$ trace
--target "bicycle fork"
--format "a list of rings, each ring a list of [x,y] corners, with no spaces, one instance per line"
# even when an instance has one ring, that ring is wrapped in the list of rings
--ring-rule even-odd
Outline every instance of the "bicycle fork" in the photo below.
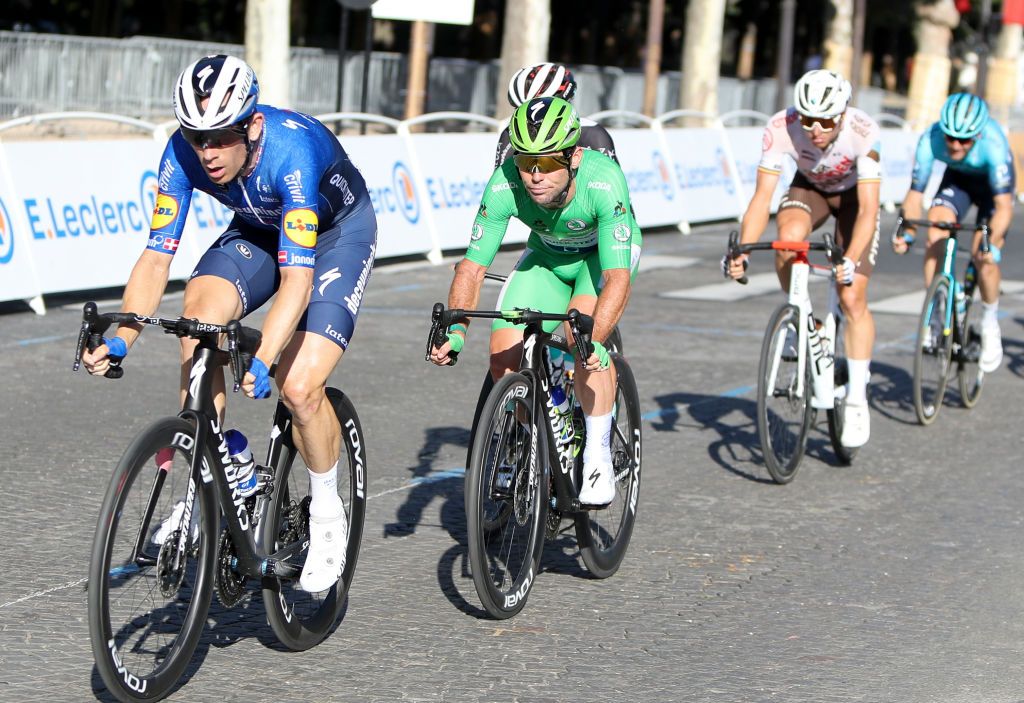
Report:
[[[838,297],[833,288],[830,292],[829,311],[820,330],[813,316],[808,289],[810,265],[805,254],[799,251],[792,264],[788,303],[798,311],[797,371],[795,397],[804,399],[807,389],[803,387],[809,362],[812,387],[811,403],[813,408],[830,409],[834,407],[835,399],[834,376],[834,355],[836,327],[836,315],[834,311],[838,306]],[[774,389],[785,340],[778,347],[779,351],[772,361],[770,387]]]

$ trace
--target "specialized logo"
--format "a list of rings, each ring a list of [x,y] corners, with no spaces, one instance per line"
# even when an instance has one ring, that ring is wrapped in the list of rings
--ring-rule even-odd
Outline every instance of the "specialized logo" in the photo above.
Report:
[[[213,75],[214,71],[213,67],[208,65],[201,70],[197,75],[199,79],[199,90],[205,92],[206,90],[205,84],[208,79]]]
[[[235,246],[237,250],[242,256],[248,260],[252,260],[252,254],[250,249],[244,244],[238,241]]]
[[[324,297],[325,290],[331,283],[341,277],[340,268],[337,266],[329,270],[319,277],[321,284],[318,288],[319,295]]]
[[[203,375],[205,374],[206,370],[205,360],[200,357],[190,370],[190,381],[189,394],[194,398],[198,398]]]
[[[313,248],[316,243],[318,224],[317,215],[312,210],[301,208],[288,211],[284,217],[284,230],[288,239],[305,248]]]
[[[155,205],[152,212],[151,225],[151,229],[157,231],[162,229],[175,221],[178,215],[179,207],[177,200],[173,197],[164,193],[161,193],[157,196]]]
[[[14,235],[12,223],[5,205],[0,199],[0,264],[6,264],[13,258],[14,248]]]
[[[396,162],[392,175],[393,186],[400,210],[405,218],[411,223],[416,223],[420,215],[420,206],[411,173],[403,162]]]

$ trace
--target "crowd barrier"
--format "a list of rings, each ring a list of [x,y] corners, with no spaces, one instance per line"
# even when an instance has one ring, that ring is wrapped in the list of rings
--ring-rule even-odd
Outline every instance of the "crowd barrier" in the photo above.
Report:
[[[42,294],[124,285],[148,238],[150,217],[156,203],[158,162],[171,125],[154,125],[112,116],[103,117],[139,126],[143,136],[128,139],[3,141],[4,130],[27,121],[68,118],[64,115],[28,117],[0,125],[0,301],[26,299],[38,313],[44,312]],[[438,263],[443,252],[464,248],[479,201],[492,171],[499,121],[470,113],[437,113],[406,121],[348,112],[319,116],[325,122],[342,119],[375,122],[394,129],[394,134],[346,135],[341,140],[367,182],[379,227],[378,258],[420,255]],[[653,119],[634,113],[598,113],[597,119],[613,116],[639,125],[631,128],[610,128],[641,228],[677,226],[686,233],[690,224],[740,218],[755,184],[763,127],[729,127],[730,115],[708,119],[702,128],[672,127],[676,118],[696,115],[678,111]],[[172,279],[185,280],[201,254],[229,223],[231,213],[210,196],[197,192],[171,271]],[[908,130],[885,128],[882,133],[884,175],[881,194],[884,202],[899,202],[909,185],[916,135]],[[418,132],[415,126],[434,120],[482,122],[488,131],[457,133]],[[524,242],[529,230],[513,221],[505,241]],[[782,174],[776,203],[792,171]]]

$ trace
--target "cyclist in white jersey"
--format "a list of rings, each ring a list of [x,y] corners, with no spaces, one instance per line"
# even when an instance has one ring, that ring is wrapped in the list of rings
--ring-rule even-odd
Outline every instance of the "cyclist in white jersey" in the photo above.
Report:
[[[838,74],[827,70],[813,70],[802,76],[795,86],[795,105],[774,115],[766,127],[754,194],[741,223],[741,243],[755,243],[767,227],[772,199],[786,156],[796,161],[797,172],[779,206],[777,217],[778,236],[781,241],[803,241],[832,214],[836,219],[836,240],[845,250],[844,264],[836,270],[840,301],[848,323],[845,340],[848,357],[849,379],[841,443],[849,448],[865,445],[871,432],[866,392],[875,327],[867,305],[867,283],[877,258],[881,170],[878,123],[861,110],[848,106],[852,86]],[[788,292],[791,252],[776,252],[776,268],[783,290]],[[723,273],[735,279],[742,277],[748,261],[745,254],[734,260],[723,258]]]

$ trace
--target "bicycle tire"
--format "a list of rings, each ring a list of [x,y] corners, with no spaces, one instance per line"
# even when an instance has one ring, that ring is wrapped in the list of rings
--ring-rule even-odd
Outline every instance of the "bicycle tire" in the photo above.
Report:
[[[760,443],[767,470],[775,483],[784,484],[790,482],[795,476],[805,451],[812,416],[810,360],[805,363],[802,398],[795,395],[798,373],[798,357],[784,348],[791,328],[795,334],[801,322],[798,307],[783,303],[775,312],[770,320],[762,346],[758,376],[757,424]],[[788,422],[779,411],[789,412],[793,419]],[[785,379],[780,390],[779,379]],[[772,372],[778,359],[773,379]]]
[[[497,620],[512,617],[523,609],[538,574],[543,545],[548,495],[547,447],[546,434],[533,415],[534,391],[530,380],[520,373],[509,373],[497,382],[484,405],[474,441],[474,448],[465,482],[465,497],[470,567],[478,597],[487,612]],[[513,437],[516,446],[524,448],[503,465],[499,464],[505,455],[508,437]],[[504,482],[499,475],[503,467],[508,470]]]
[[[192,505],[193,523],[186,528],[184,566],[175,566],[179,529],[157,542],[160,531],[171,528],[177,499],[186,504],[190,474],[189,467],[195,444],[194,425],[176,416],[158,420],[135,437],[115,468],[99,516],[93,542],[88,583],[88,613],[90,637],[97,669],[108,690],[120,701],[148,701],[161,699],[177,686],[192,657],[203,630],[214,589],[219,511],[212,484],[197,480]],[[204,447],[202,459],[208,467],[220,466]]]
[[[348,592],[354,578],[365,520],[367,473],[366,445],[360,422],[353,405],[344,393],[334,388],[326,388],[326,395],[341,425],[341,452],[338,465],[338,488],[348,514],[348,541],[345,566],[339,579],[330,589],[317,593],[307,593],[299,588],[298,581],[269,577],[264,579],[263,596],[268,622],[281,643],[293,651],[306,650],[323,641],[331,632],[345,605]],[[308,534],[308,501],[304,499],[308,484],[306,468],[289,435],[285,440],[274,471],[274,491],[266,506],[262,540],[271,552]],[[299,556],[304,559],[305,550]]]
[[[841,441],[846,403],[846,394],[837,394],[832,408],[826,411],[827,420],[830,442],[839,464],[846,466],[851,465],[857,453],[857,449],[844,446]],[[834,357],[834,388],[838,389],[848,384],[849,380],[849,372],[847,359],[845,355],[845,344],[841,326],[837,324]]]
[[[627,361],[620,354],[612,354],[616,371],[616,393],[613,409],[611,447],[615,476],[616,496],[606,509],[588,511],[575,515],[574,522],[582,559],[589,572],[598,579],[611,577],[618,569],[627,551],[635,522],[640,488],[642,447],[641,414],[635,378]]]
[[[958,383],[962,405],[966,408],[973,408],[979,400],[982,392],[985,373],[979,367],[981,339],[980,328],[980,309],[972,299],[967,299],[964,317],[958,321],[960,351],[958,358]]]
[[[951,296],[951,287],[949,279],[937,273],[927,292],[919,320],[913,367],[913,403],[918,420],[923,426],[933,423],[942,405],[949,376],[952,352],[952,338],[943,334],[944,321]]]

